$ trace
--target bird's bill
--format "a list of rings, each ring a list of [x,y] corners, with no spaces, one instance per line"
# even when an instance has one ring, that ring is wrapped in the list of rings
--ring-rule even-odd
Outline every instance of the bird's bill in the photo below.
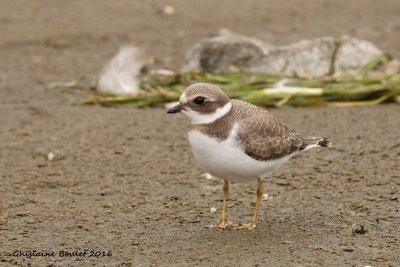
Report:
[[[183,107],[181,103],[180,103],[175,106],[167,110],[167,113],[173,114],[171,113],[177,113],[182,111]]]

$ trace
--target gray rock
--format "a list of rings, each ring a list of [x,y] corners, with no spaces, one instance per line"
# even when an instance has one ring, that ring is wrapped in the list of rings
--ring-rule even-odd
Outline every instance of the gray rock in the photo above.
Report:
[[[256,72],[277,75],[308,77],[320,77],[329,75],[333,73],[331,61],[337,46],[335,39],[330,37],[325,37],[313,40],[302,40],[296,43],[289,45],[270,49],[270,51],[261,58],[259,64],[252,72]]]
[[[243,71],[250,67],[261,57],[268,52],[270,46],[260,40],[244,36],[225,29],[220,29],[216,35],[204,39],[195,45],[187,52],[185,64],[181,69],[182,72],[208,72],[219,73],[238,72]]]
[[[293,44],[277,47],[272,46],[257,39],[247,37],[224,29],[219,31],[217,35],[206,38],[195,45],[188,51],[185,63],[181,70],[184,72],[202,72],[221,73],[246,72],[305,77],[321,77],[331,75],[341,75],[354,74],[369,61],[382,54],[382,51],[369,42],[354,38],[345,36],[339,39],[329,37],[325,37],[312,40],[302,40]]]
[[[357,73],[360,69],[362,67],[370,61],[378,56],[383,54],[383,52],[370,42],[363,40],[347,36],[343,36],[340,40],[340,45],[338,48],[334,61],[334,69],[336,75],[352,75]]]

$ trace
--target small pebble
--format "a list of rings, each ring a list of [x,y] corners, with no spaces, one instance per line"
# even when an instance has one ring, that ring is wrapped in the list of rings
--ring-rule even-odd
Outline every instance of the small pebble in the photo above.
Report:
[[[269,197],[268,193],[264,193],[266,194],[263,194],[262,199],[265,200],[270,200],[274,197]]]
[[[210,180],[214,178],[211,174],[207,173],[205,173],[199,176],[202,178],[206,178],[204,179]]]
[[[164,6],[162,9],[162,13],[165,15],[173,15],[175,12],[175,8],[173,6],[167,5],[168,6]]]
[[[51,152],[47,154],[47,157],[48,161],[52,161],[55,157],[55,155]]]

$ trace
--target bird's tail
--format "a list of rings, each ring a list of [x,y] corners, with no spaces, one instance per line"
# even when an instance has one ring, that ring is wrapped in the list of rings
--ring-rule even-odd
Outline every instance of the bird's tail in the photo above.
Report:
[[[326,138],[322,137],[301,137],[302,144],[299,150],[301,151],[306,150],[317,147],[330,147],[332,146],[332,142]]]

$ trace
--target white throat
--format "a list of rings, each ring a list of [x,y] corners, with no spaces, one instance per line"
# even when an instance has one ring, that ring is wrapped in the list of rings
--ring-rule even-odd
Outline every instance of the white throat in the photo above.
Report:
[[[208,114],[202,114],[198,112],[189,109],[181,111],[191,119],[192,124],[207,124],[211,123],[224,116],[230,111],[232,107],[232,104],[233,103],[229,102],[222,107],[217,109],[214,113]]]

